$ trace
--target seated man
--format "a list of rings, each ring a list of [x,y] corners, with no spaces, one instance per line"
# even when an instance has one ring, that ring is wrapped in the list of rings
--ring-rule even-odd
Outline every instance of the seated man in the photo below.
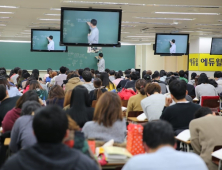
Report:
[[[82,74],[82,76],[85,82],[84,82],[83,86],[85,86],[87,88],[88,92],[89,92],[95,89],[95,88],[92,82],[91,83],[92,77],[92,73],[89,71],[84,71]]]
[[[161,93],[163,94],[167,93],[167,89],[166,84],[165,82],[160,81],[160,76],[159,72],[155,72],[152,76],[153,83],[154,82],[155,82],[159,84],[161,88]]]
[[[178,131],[179,132],[186,129],[189,129],[189,124],[192,119],[194,119],[194,115],[195,113],[201,106],[190,102],[186,100],[185,95],[186,97],[186,83],[185,81],[177,80],[173,80],[169,85],[169,89],[171,93],[171,98],[166,98],[166,103],[161,116],[160,119],[168,121],[173,127],[174,131]],[[169,105],[172,103],[172,99],[176,104],[171,106]]]
[[[109,74],[109,78],[111,82],[115,80],[115,71],[113,70],[111,70]]]
[[[31,147],[20,151],[16,154],[9,158],[3,166],[1,170],[31,170],[29,169],[36,170],[62,170],[60,169],[69,170],[99,170],[97,164],[91,159],[79,151],[68,147],[62,143],[63,139],[67,137],[69,133],[68,128],[68,120],[66,115],[60,107],[54,106],[47,106],[36,111],[33,121],[33,127],[34,133],[37,139],[37,143]]]
[[[57,85],[61,86],[63,84],[63,80],[66,80],[67,77],[66,72],[66,67],[62,66],[61,68],[60,66],[60,73],[55,79],[55,85]]]
[[[198,156],[196,154],[177,151],[174,149],[176,146],[174,136],[174,132],[172,126],[168,123],[164,121],[159,120],[157,121],[153,121],[148,123],[144,126],[143,135],[143,143],[145,150],[148,154],[143,154],[135,156],[128,161],[125,165],[122,170],[208,170],[203,160]]]
[[[218,166],[212,162],[211,157],[211,153],[212,153],[215,146],[220,145],[221,145],[222,138],[221,134],[222,124],[222,117],[220,116],[215,116],[215,114],[209,109],[211,108],[203,107],[197,111],[195,115],[195,119],[191,121],[189,127],[191,135],[191,144],[195,153],[201,156],[201,157],[205,162],[210,170],[217,170]]]
[[[17,100],[21,97],[19,96],[11,97],[11,98],[9,97],[7,89],[6,89],[5,85],[1,84],[0,85],[0,103],[1,101],[0,108],[0,126],[3,124],[1,124],[5,116],[8,111],[15,107]]]

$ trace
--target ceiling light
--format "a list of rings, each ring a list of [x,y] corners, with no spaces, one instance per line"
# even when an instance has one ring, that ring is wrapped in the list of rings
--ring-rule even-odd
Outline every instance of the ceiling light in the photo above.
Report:
[[[7,26],[4,24],[0,24],[0,26]]]
[[[49,21],[60,21],[60,19],[40,19],[38,20]]]
[[[60,12],[61,8],[50,8],[50,10],[59,10]]]
[[[195,18],[163,18],[149,17],[135,17],[133,18],[142,19],[153,19],[157,20],[155,19],[164,20],[188,20],[189,21],[197,19]]]
[[[211,6],[197,5],[179,5],[165,4],[154,4],[154,6],[159,7],[179,7],[194,8],[219,8],[222,6]]]
[[[121,27],[136,27],[136,25],[121,25]]]
[[[220,13],[200,13],[186,12],[154,12],[157,14],[177,14],[175,15],[179,14],[190,15],[220,15]]]
[[[10,40],[0,40],[0,42],[13,42],[26,43],[30,43],[32,41],[22,41]]]
[[[129,32],[122,32],[120,33],[127,34],[131,32]]]
[[[0,19],[8,19],[12,17],[10,17],[0,17]]]
[[[14,12],[0,12],[0,14],[14,14]]]
[[[131,38],[136,37],[153,37],[154,38],[156,36],[126,36],[129,37],[133,37]]]
[[[195,25],[206,26],[222,26],[222,24],[197,24]]]
[[[0,8],[18,8],[20,7],[14,6],[0,6]]]
[[[44,15],[51,16],[60,16],[62,14],[46,14]]]
[[[172,25],[176,23],[159,23],[145,22],[134,22],[126,21],[122,21],[122,23],[126,23],[135,24],[146,24],[159,25]]]
[[[30,34],[32,33],[21,32],[21,34]]]

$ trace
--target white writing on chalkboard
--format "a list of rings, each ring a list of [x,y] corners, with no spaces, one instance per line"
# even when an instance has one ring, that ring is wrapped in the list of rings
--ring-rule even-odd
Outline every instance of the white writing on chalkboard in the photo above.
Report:
[[[70,67],[70,66],[77,67],[81,68],[83,66],[84,60],[87,60],[87,56],[85,56],[85,54],[70,52],[68,52],[68,62],[69,64],[66,65]]]
[[[75,19],[79,22],[90,22],[92,20],[90,19],[83,19],[77,18],[79,19]]]

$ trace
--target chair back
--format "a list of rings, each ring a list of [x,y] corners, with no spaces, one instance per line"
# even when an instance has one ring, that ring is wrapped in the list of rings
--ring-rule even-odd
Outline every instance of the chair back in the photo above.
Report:
[[[132,111],[128,112],[128,117],[136,117],[143,113],[143,111]]]
[[[212,111],[216,112],[220,112],[220,100],[219,96],[202,96],[201,101],[201,106],[204,107],[209,107]]]
[[[93,100],[92,103],[92,108],[95,108],[97,101],[98,100]]]
[[[121,102],[123,107],[127,107],[128,104],[128,100],[121,100]]]

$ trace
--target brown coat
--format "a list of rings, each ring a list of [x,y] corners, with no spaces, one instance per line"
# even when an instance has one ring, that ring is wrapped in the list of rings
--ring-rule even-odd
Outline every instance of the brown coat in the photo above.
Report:
[[[76,77],[69,79],[68,82],[65,87],[65,93],[70,90],[73,90],[76,86],[84,84],[85,83],[81,82],[81,79],[80,81],[79,77]]]
[[[194,150],[194,152],[201,156],[201,157],[205,162],[210,170],[216,170],[219,168],[211,161],[212,157],[211,155],[215,146],[220,145],[222,145],[222,137],[221,133],[222,125],[222,117],[218,116],[206,116],[204,117],[192,120],[189,126],[190,131],[191,135],[191,144]]]

